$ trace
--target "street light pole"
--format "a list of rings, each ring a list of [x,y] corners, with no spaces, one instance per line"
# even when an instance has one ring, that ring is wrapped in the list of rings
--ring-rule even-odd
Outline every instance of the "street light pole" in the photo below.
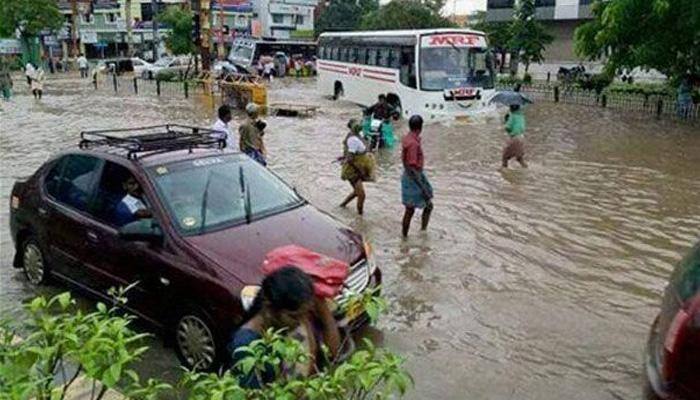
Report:
[[[211,0],[200,0],[200,8],[199,12],[200,24],[200,51],[202,66],[202,70],[207,71],[210,69],[210,34],[211,30],[210,15]]]
[[[71,36],[72,42],[71,51],[71,55],[76,61],[78,54],[78,47],[77,43],[78,37],[78,0],[71,0],[71,19],[72,23]]]
[[[156,0],[151,0],[152,20],[152,36],[153,34],[152,47],[153,57],[154,63],[158,58],[157,50],[158,46],[158,25],[156,17],[157,13],[157,5]]]
[[[127,41],[127,51],[128,57],[133,57],[133,43],[132,20],[132,16],[131,12],[132,4],[132,0],[125,0],[125,15],[126,19]]]

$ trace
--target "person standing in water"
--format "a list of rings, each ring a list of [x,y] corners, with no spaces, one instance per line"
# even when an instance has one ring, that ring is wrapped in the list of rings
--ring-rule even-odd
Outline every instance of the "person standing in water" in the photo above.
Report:
[[[35,99],[41,100],[43,93],[43,89],[45,78],[44,70],[40,67],[35,70],[33,75],[31,79],[31,90],[33,95]]]
[[[1,55],[0,58],[0,88],[4,100],[9,101],[11,97],[13,83],[11,78],[11,74],[10,67],[11,60],[9,56]]]
[[[508,141],[502,153],[502,169],[508,169],[508,164],[510,159],[514,158],[521,164],[523,168],[527,168],[527,164],[524,159],[524,142],[525,118],[521,108],[519,105],[510,105],[510,112],[506,117],[505,129],[508,135]]]
[[[263,141],[264,129],[266,125],[264,121],[258,120],[259,108],[255,103],[249,103],[246,107],[246,111],[248,118],[239,128],[239,144],[240,150],[265,167],[267,165],[266,158],[267,153]]]
[[[365,193],[363,182],[371,180],[373,166],[373,162],[368,152],[367,144],[360,134],[363,129],[357,120],[351,119],[348,123],[349,132],[346,137],[343,144],[344,150],[344,154],[342,160],[341,179],[349,182],[353,190],[339,206],[346,207],[352,200],[357,199],[357,208],[358,214],[362,215],[364,207]]]
[[[409,120],[409,132],[402,140],[402,159],[404,170],[401,179],[401,184],[402,202],[405,208],[402,226],[402,233],[404,238],[407,237],[412,219],[416,208],[423,208],[421,223],[421,228],[424,232],[427,229],[433,208],[432,197],[433,199],[433,188],[424,173],[424,159],[420,135],[422,131],[423,123],[422,117],[418,115],[412,115]]]
[[[88,76],[88,72],[89,66],[88,61],[84,54],[80,54],[80,55],[77,60],[78,66],[79,66],[80,76],[82,78],[87,78]]]
[[[233,149],[235,145],[235,140],[233,132],[231,128],[230,123],[232,119],[232,113],[231,109],[228,105],[224,104],[218,108],[218,117],[217,121],[213,124],[212,129],[220,134],[220,138],[224,139],[226,143],[226,147]]]

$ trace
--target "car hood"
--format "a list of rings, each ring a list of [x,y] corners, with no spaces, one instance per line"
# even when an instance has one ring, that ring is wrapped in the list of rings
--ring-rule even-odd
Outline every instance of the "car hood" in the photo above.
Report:
[[[185,237],[184,239],[197,250],[217,264],[227,272],[233,275],[244,284],[258,283],[262,279],[261,266],[264,258],[267,253],[281,246],[295,244],[325,255],[353,264],[361,258],[364,252],[361,236],[310,205],[305,205],[300,207],[250,223],[196,236]]]

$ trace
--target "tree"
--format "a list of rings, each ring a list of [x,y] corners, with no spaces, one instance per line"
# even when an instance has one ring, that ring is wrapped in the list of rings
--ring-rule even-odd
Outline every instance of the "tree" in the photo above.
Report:
[[[439,5],[441,8],[442,1],[400,0],[394,0],[382,6],[377,10],[363,16],[360,26],[362,29],[371,30],[414,29],[438,28],[445,27],[455,27],[454,23],[441,15],[436,9]]]
[[[191,10],[178,7],[167,7],[165,11],[158,16],[158,21],[166,24],[171,27],[171,31],[166,38],[166,45],[171,52],[176,55],[183,55],[192,54],[196,50],[195,45],[192,39],[193,21],[193,14]]]
[[[672,78],[678,78],[688,73],[700,78],[700,2],[696,0],[618,0],[612,1],[596,1],[592,7],[594,19],[580,27],[575,31],[575,50],[577,54],[591,60],[605,59],[607,73],[615,73],[622,69],[645,68],[654,68]]]
[[[316,24],[316,35],[326,31],[343,31],[358,30],[362,16],[379,8],[378,0],[334,0],[322,11]]]
[[[486,11],[478,11],[469,18],[469,28],[484,32],[488,39],[489,46],[493,48],[495,52],[499,54],[500,58],[500,71],[502,74],[506,56],[509,49],[509,44],[512,36],[511,33],[510,24],[506,22],[494,22],[486,20]]]
[[[509,47],[513,50],[512,54],[521,60],[525,63],[525,71],[527,72],[530,64],[534,62],[539,63],[544,61],[543,52],[546,46],[552,42],[554,38],[546,30],[542,23],[535,19],[535,0],[520,0],[514,19],[510,26],[510,34]],[[514,61],[515,70],[517,73],[517,61]]]
[[[56,0],[0,0],[0,37],[11,37],[15,36],[15,32],[19,31],[23,44],[30,54],[31,61],[37,63],[38,50],[36,38],[41,31],[49,31],[54,32],[59,30],[63,26],[64,18],[59,11]]]

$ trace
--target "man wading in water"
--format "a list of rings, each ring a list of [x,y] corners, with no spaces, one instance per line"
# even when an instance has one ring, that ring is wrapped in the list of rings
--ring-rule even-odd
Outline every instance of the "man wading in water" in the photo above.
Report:
[[[431,185],[423,171],[424,161],[420,135],[422,130],[423,120],[421,116],[417,115],[413,115],[409,120],[409,127],[410,131],[402,140],[402,159],[404,170],[401,180],[402,203],[404,204],[405,208],[403,219],[402,233],[404,238],[408,235],[410,224],[416,208],[423,208],[421,229],[426,230],[429,223],[431,213],[433,209],[432,199],[433,197],[433,190]]]

